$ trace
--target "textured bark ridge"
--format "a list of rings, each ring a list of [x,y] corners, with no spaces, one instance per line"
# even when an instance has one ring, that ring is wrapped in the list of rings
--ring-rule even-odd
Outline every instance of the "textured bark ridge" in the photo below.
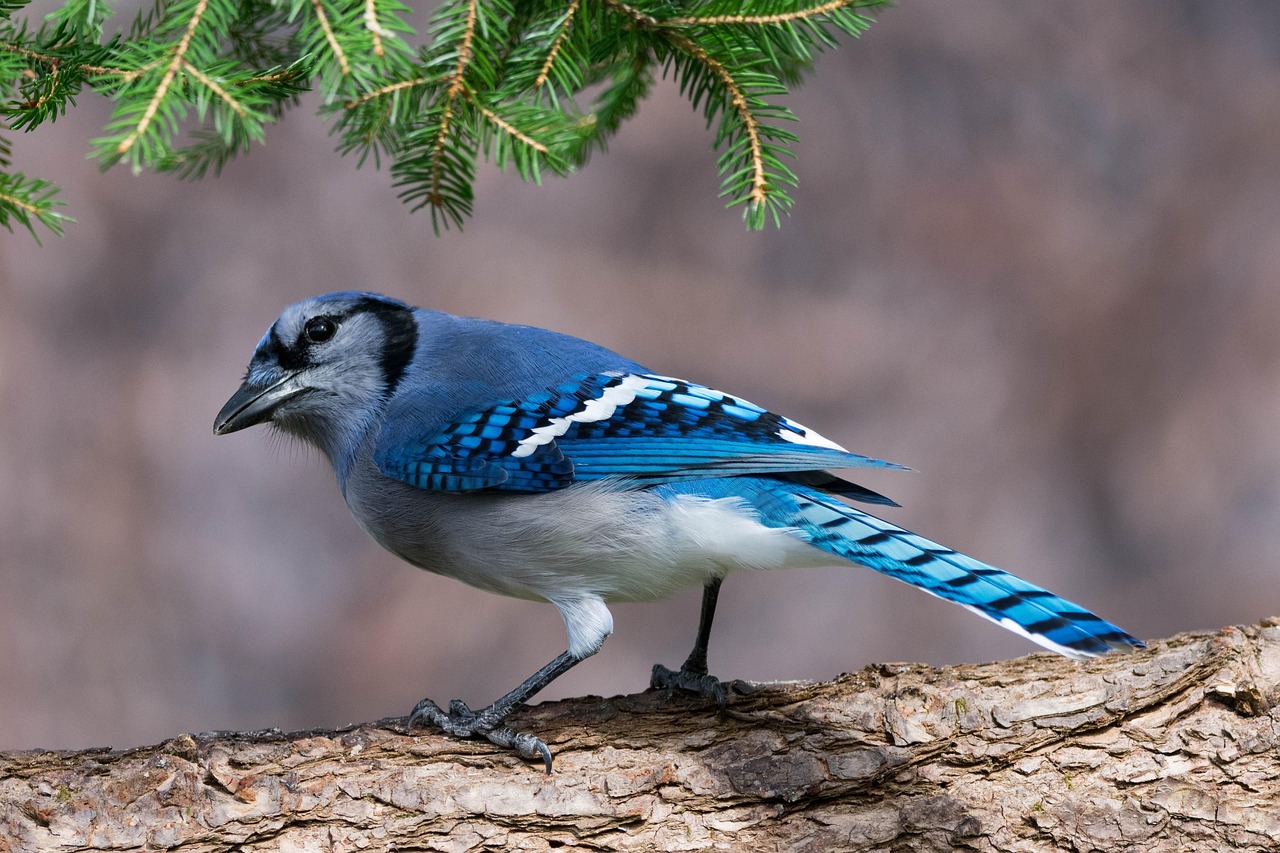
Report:
[[[440,850],[820,850],[1179,851],[1280,849],[1280,620],[1251,627],[1177,636],[1146,651],[1077,664],[1043,654],[995,664],[936,669],[914,664],[883,664],[821,684],[776,684],[733,699],[723,720],[706,702],[662,692],[558,702],[520,710],[516,725],[540,734],[558,755],[553,776],[481,742],[457,742],[429,733],[405,734],[402,720],[386,720],[345,731],[225,733],[180,736],[157,746],[120,751],[38,752],[0,755],[0,851],[57,850]]]

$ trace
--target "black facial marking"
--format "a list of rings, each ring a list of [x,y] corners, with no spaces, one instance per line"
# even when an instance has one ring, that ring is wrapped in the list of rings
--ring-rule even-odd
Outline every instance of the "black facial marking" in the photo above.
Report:
[[[310,363],[309,356],[305,348],[285,344],[279,335],[277,327],[273,324],[269,333],[269,342],[264,351],[265,355],[273,356],[281,368],[291,372],[301,370]]]
[[[418,337],[417,324],[410,309],[402,304],[371,298],[364,298],[355,306],[353,313],[363,311],[376,316],[384,328],[385,343],[380,363],[388,396],[394,392],[415,352]]]

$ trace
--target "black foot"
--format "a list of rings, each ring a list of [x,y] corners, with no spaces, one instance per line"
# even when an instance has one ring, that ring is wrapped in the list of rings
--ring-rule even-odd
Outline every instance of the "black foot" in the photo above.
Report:
[[[711,675],[684,669],[673,671],[660,664],[655,664],[652,670],[650,686],[653,689],[677,689],[698,694],[715,701],[720,713],[725,712],[729,689],[744,695],[754,692],[752,686],[743,681],[722,682]]]
[[[462,738],[482,736],[495,745],[511,750],[526,760],[542,759],[547,775],[552,772],[553,755],[543,741],[529,733],[518,732],[507,726],[500,725],[502,718],[491,713],[492,706],[477,712],[472,711],[463,701],[455,699],[450,704],[448,713],[444,711],[430,699],[423,699],[414,708],[408,718],[408,725],[430,724],[455,737]]]

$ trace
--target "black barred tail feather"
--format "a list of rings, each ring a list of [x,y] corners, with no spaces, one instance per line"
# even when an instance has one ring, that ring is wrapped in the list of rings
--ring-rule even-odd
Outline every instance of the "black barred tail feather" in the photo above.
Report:
[[[908,583],[941,598],[956,603],[1051,650],[1077,660],[1116,651],[1145,647],[1145,643],[1083,608],[1027,581],[860,511],[818,491],[777,481],[760,480],[765,500],[757,504],[768,523],[784,524],[801,530],[816,547]]]

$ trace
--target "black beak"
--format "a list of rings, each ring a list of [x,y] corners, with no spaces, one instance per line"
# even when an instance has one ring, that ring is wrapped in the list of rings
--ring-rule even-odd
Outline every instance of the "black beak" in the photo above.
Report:
[[[237,390],[222,408],[215,419],[214,430],[215,435],[225,435],[269,420],[279,406],[308,389],[293,376],[287,376],[283,379],[266,387],[251,384],[247,381]]]

